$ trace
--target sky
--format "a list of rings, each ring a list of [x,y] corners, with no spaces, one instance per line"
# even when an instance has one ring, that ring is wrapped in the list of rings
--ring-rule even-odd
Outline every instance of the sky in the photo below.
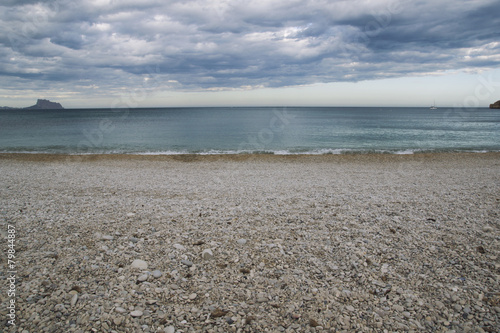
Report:
[[[487,106],[500,98],[500,0],[360,0],[338,1],[317,0],[281,1],[259,0],[251,1],[181,0],[57,0],[53,1],[3,0],[0,4],[0,105],[19,107],[33,105],[39,97],[59,102],[67,108],[103,107],[234,106],[429,106],[435,102],[438,106],[468,107]]]

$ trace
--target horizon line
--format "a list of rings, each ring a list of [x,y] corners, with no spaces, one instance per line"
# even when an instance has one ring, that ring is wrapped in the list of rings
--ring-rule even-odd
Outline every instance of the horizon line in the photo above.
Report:
[[[86,110],[99,109],[158,109],[175,108],[246,108],[316,108],[429,108],[432,106],[355,106],[329,105],[325,106],[303,105],[284,105],[280,106],[276,105],[246,105],[242,106],[238,105],[230,106],[225,106],[221,105],[211,106],[155,106],[133,107],[64,107],[61,109],[53,109],[49,108],[43,109],[42,108],[18,107],[1,106],[0,110],[50,110],[81,110],[88,109]],[[439,109],[479,109],[484,108],[489,109],[489,106],[480,106],[472,107],[460,106],[462,107],[454,106],[441,106],[436,108]]]

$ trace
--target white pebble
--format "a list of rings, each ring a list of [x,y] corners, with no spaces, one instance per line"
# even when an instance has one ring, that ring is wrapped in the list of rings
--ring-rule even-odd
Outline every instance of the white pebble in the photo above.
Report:
[[[173,247],[181,251],[187,250],[186,249],[183,245],[179,244],[174,244]]]
[[[75,306],[78,299],[78,294],[74,294],[70,302],[71,307]]]
[[[175,328],[173,326],[169,326],[164,329],[164,333],[175,333]]]
[[[137,280],[140,282],[142,282],[147,281],[147,280],[149,276],[148,274],[143,274],[139,276]]]
[[[133,261],[131,265],[132,268],[145,269],[147,269],[148,265],[145,261],[138,259],[137,259]]]
[[[139,310],[134,310],[136,311],[133,311],[129,314],[133,317],[139,317],[143,315],[143,312]]]
[[[210,250],[212,249],[205,249],[202,253],[202,258],[205,260],[209,260],[213,258],[214,256],[212,251]]]

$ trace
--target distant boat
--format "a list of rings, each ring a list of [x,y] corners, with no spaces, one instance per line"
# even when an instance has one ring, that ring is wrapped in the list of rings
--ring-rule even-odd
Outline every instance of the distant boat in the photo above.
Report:
[[[435,110],[438,109],[435,105],[435,100],[433,104],[430,108],[431,110]]]

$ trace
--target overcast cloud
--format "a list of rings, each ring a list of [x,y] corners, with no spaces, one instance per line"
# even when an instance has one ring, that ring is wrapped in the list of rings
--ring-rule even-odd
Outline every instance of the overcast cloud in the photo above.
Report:
[[[148,85],[151,89],[189,91],[198,90],[251,89],[262,87],[281,87],[324,82],[355,81],[430,74],[453,70],[479,71],[500,67],[500,4],[498,0],[458,1],[454,0],[422,1],[389,0],[373,1],[366,0],[340,1],[312,0],[288,1],[229,1],[195,0],[190,1],[130,0],[32,1],[4,0],[0,6],[0,88],[13,94],[26,90],[50,90],[82,96],[96,90],[109,94]]]

